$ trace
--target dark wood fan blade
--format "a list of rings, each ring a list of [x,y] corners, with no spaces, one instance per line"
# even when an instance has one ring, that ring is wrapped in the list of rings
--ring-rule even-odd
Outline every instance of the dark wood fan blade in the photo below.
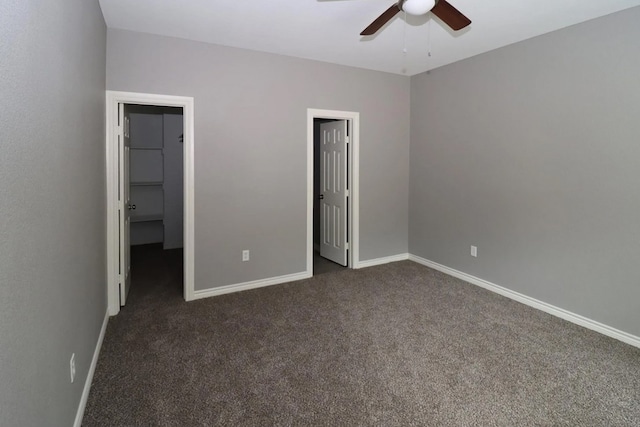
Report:
[[[394,4],[385,11],[366,28],[359,35],[366,36],[373,35],[383,26],[389,21],[398,13],[401,11],[397,4]]]
[[[445,0],[439,0],[436,4],[432,9],[431,12],[439,18],[449,26],[455,31],[459,30],[469,25],[471,21],[454,7]]]

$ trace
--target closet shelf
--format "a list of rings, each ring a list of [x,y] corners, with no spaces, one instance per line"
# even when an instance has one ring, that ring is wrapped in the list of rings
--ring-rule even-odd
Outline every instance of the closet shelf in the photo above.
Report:
[[[160,213],[160,214],[137,215],[131,215],[130,220],[132,223],[139,222],[158,221],[162,221],[164,215]]]
[[[163,147],[136,147],[130,146],[130,150],[147,150],[154,151],[152,150],[159,151],[157,150],[162,151],[163,149]]]
[[[163,181],[141,181],[139,182],[130,182],[130,185],[133,186],[161,186],[163,185]]]

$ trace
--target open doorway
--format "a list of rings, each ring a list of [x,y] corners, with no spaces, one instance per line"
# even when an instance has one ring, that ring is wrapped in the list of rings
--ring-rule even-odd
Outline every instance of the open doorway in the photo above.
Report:
[[[350,112],[308,109],[308,237],[307,270],[310,275],[314,275],[357,267],[358,253],[358,173],[359,113]]]
[[[126,304],[131,286],[156,284],[159,278],[173,277],[177,292],[181,292],[187,301],[193,298],[193,98],[107,91],[107,188],[108,294],[109,314],[114,315]]]
[[[181,294],[183,289],[183,177],[183,109],[179,107],[168,107],[133,104],[124,104],[124,116],[129,128],[128,136],[129,158],[129,180],[130,248],[131,286],[144,295],[156,292]]]

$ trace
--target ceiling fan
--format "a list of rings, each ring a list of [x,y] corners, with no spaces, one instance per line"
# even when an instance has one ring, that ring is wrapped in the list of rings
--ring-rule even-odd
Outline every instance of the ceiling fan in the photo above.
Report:
[[[469,25],[471,21],[454,7],[445,0],[399,0],[397,3],[392,5],[359,34],[365,36],[373,35],[399,12],[403,11],[411,15],[424,15],[430,11],[444,22],[455,31],[459,30]]]

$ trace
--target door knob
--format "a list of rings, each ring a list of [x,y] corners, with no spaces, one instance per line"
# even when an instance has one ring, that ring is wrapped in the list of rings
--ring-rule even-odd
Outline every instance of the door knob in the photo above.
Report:
[[[324,200],[324,195],[322,194],[321,193],[318,197],[318,199],[322,200],[323,198]]]
[[[136,205],[134,204],[129,204],[128,207],[129,210],[134,210],[136,209]]]

